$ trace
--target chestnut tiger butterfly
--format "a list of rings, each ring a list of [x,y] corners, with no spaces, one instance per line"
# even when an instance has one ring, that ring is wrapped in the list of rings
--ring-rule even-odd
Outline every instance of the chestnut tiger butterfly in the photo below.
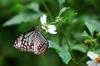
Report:
[[[15,42],[14,47],[19,50],[24,51],[28,51],[32,52],[37,55],[41,54],[41,53],[45,52],[48,47],[48,42],[42,35],[39,30],[34,28],[33,30],[21,35],[18,39],[17,37],[17,40]]]

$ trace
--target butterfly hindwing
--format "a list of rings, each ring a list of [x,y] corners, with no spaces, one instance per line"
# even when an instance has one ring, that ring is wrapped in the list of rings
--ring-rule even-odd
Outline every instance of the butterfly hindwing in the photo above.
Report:
[[[14,47],[22,51],[29,51],[33,52],[33,53],[38,55],[42,53],[48,48],[48,44],[47,40],[43,37],[39,31],[40,30],[35,29],[34,30],[29,32],[22,35],[18,38],[17,39],[15,42]]]
[[[34,51],[32,51],[36,54],[40,54],[44,52],[47,48],[48,47],[48,43],[46,39],[41,35],[39,31],[36,31],[33,39],[34,41]]]

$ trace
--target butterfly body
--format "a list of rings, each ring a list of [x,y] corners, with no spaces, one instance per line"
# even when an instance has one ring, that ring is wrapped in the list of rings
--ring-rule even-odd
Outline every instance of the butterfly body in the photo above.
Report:
[[[34,29],[33,30],[24,34],[23,34],[18,38],[17,39],[15,42],[14,47],[18,49],[19,50],[24,51],[28,51],[32,52],[37,55],[41,54],[41,53],[45,52],[48,47],[48,41],[43,37],[39,31],[40,30]]]

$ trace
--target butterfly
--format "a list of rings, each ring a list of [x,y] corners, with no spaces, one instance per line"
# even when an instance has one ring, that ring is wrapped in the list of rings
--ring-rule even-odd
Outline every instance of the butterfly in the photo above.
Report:
[[[37,55],[41,54],[47,50],[45,49],[47,49],[49,44],[48,43],[48,42],[42,35],[39,30],[34,28],[33,30],[23,34],[18,38],[17,39],[15,42],[14,47],[19,50],[23,51],[27,51],[32,52]]]

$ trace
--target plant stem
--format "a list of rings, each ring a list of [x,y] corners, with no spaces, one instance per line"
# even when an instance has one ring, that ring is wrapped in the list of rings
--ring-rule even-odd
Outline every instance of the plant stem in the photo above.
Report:
[[[77,66],[77,62],[75,62],[75,58],[73,54],[72,50],[69,43],[69,40],[66,38],[67,39],[66,42],[70,53],[72,58],[73,64],[74,62]],[[64,31],[64,30],[63,26],[61,26],[62,30],[63,33]],[[64,37],[68,37],[64,34],[63,35]]]
[[[81,62],[87,58],[86,54],[77,64],[81,63]]]
[[[53,18],[53,17],[50,11],[44,1],[45,0],[41,0],[43,5],[50,16]]]

